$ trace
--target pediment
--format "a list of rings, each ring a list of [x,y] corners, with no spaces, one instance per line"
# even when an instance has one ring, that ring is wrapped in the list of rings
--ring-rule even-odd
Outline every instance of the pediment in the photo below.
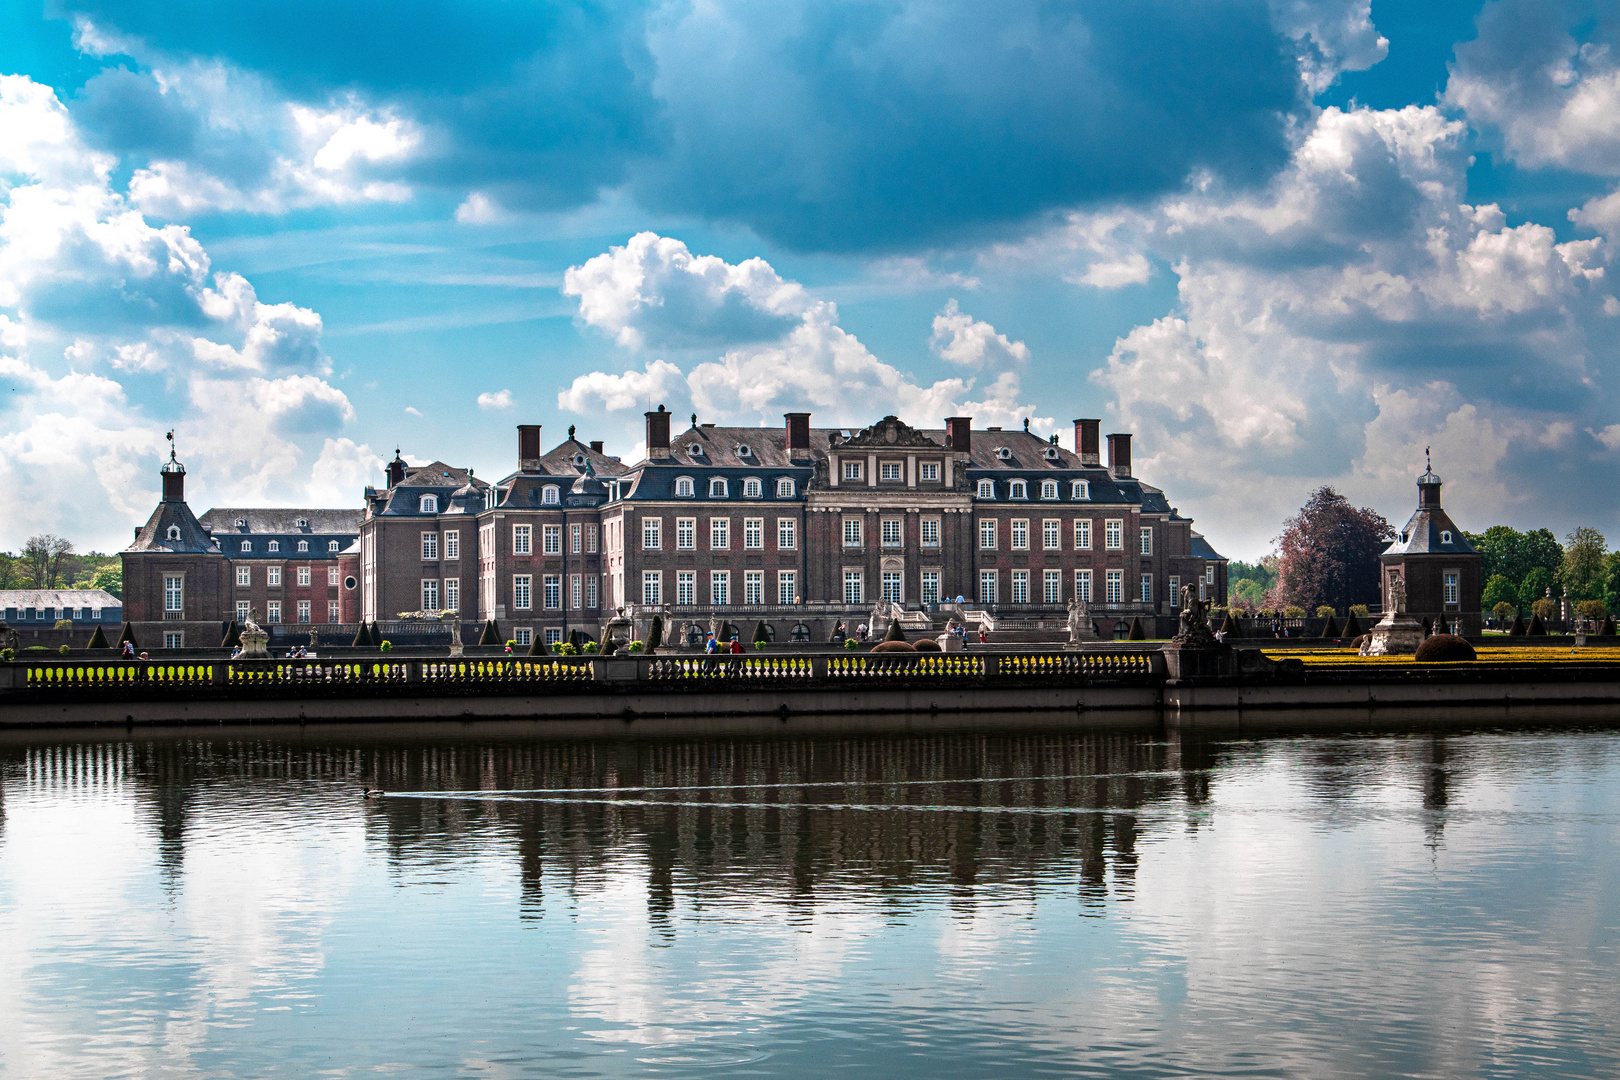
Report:
[[[831,450],[841,451],[845,448],[874,450],[913,449],[923,449],[942,452],[945,448],[926,435],[891,415],[858,432],[848,440],[836,444]]]

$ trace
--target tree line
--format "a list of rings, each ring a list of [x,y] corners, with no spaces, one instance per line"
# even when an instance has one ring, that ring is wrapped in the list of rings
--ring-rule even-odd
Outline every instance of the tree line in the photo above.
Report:
[[[0,552],[0,589],[100,588],[122,599],[121,557],[97,552],[77,553],[71,541],[53,534],[40,534],[29,538],[20,553]]]

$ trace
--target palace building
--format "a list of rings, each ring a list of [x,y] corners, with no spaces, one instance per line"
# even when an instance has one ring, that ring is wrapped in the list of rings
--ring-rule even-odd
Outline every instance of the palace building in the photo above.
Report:
[[[539,425],[518,426],[517,469],[493,484],[443,462],[412,467],[395,454],[383,488],[367,488],[362,510],[214,510],[194,518],[183,500],[183,467],[174,459],[164,466],[164,499],[124,556],[127,617],[162,627],[165,644],[213,644],[221,622],[254,610],[271,624],[342,628],[419,611],[457,611],[465,622],[496,620],[504,637],[520,642],[564,640],[575,629],[595,637],[610,610],[623,606],[667,608],[671,622],[724,622],[824,640],[834,622],[861,623],[879,600],[924,610],[947,602],[990,612],[1002,623],[1061,618],[1075,597],[1088,604],[1104,634],[1141,617],[1150,634],[1175,620],[1184,583],[1219,605],[1226,599],[1226,562],[1157,489],[1132,476],[1130,434],[1108,435],[1108,463],[1101,461],[1100,421],[1076,420],[1074,453],[1027,430],[973,429],[970,417],[947,417],[942,428],[920,430],[890,415],[861,430],[811,427],[809,413],[788,413],[781,429],[696,425],[672,438],[669,412],[646,413],[646,459],[630,466],[573,436],[543,454]]]

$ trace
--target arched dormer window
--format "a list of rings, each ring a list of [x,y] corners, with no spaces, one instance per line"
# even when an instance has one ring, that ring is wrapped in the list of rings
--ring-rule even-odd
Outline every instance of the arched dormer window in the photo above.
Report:
[[[694,457],[702,457],[704,454],[704,446],[699,442],[694,442],[689,445],[689,453]]]
[[[1044,452],[1044,455],[1047,460],[1057,461],[1060,457],[1057,446],[1048,446]]]
[[[795,485],[793,480],[788,478],[780,478],[776,483],[776,496],[779,498],[792,498],[795,494]]]
[[[1449,531],[1442,531],[1440,535],[1441,541],[1444,544],[1448,544],[1452,543],[1453,534]]]
[[[583,467],[587,461],[586,456],[582,453],[576,453],[573,457],[573,464],[577,467]]]
[[[424,513],[438,513],[438,501],[436,495],[424,495],[420,497],[419,506],[419,512]]]
[[[240,550],[243,552],[251,552],[252,548],[252,544],[251,541],[245,540],[240,542]]]
[[[267,549],[269,552],[274,553],[279,551],[279,542],[275,540],[270,540],[267,545]]]
[[[304,540],[299,540],[297,543],[297,550],[300,552],[307,552],[309,548],[308,542]]]
[[[1005,460],[1010,459],[1012,455],[1010,448],[1004,446],[997,448],[995,452],[998,459]]]
[[[1014,499],[1027,499],[1027,483],[1023,480],[1012,480],[1009,485],[1009,498]]]
[[[235,527],[245,529],[247,526],[247,521],[245,517],[240,517],[235,520]]]
[[[677,497],[692,497],[694,494],[694,482],[691,477],[681,476],[676,479],[675,484],[675,493]]]
[[[762,497],[762,485],[760,479],[750,477],[743,480],[743,498],[758,498]]]
[[[170,540],[179,540],[181,537],[181,533],[179,527],[174,525],[170,525],[167,530],[167,538]]]
[[[978,481],[977,488],[977,497],[981,499],[994,499],[994,482],[986,479]]]
[[[339,543],[334,540],[328,542],[327,550],[330,552],[339,552]]]
[[[309,527],[309,522],[307,518],[297,518],[295,524],[297,528],[304,529]]]
[[[1071,491],[1071,498],[1075,500],[1089,500],[1089,482],[1085,480],[1076,480],[1072,482]]]
[[[744,444],[737,447],[737,454],[740,459],[746,459],[750,458],[752,451],[750,446]]]
[[[709,498],[724,498],[728,496],[728,482],[723,478],[716,478],[710,479],[709,486]]]
[[[1058,498],[1059,493],[1058,488],[1058,484],[1056,480],[1043,480],[1041,486],[1041,498],[1047,500],[1054,500]]]
[[[554,485],[548,485],[543,488],[541,501],[543,505],[557,505],[560,501],[560,489]]]

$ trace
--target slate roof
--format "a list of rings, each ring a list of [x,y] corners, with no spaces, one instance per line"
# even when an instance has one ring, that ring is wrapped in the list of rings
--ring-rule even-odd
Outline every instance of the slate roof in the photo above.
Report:
[[[615,476],[628,471],[627,467],[618,459],[592,449],[589,445],[571,437],[541,457],[540,462],[546,474],[571,478],[584,473],[584,466],[576,463],[575,459],[582,457],[597,476]]]
[[[179,553],[210,553],[219,551],[218,545],[183,501],[160,501],[145,525],[137,531],[134,541],[125,551],[134,552],[141,551]],[[178,529],[178,538],[170,538],[170,528]]]
[[[791,464],[786,447],[786,432],[784,428],[742,427],[720,427],[713,425],[701,425],[671,437],[669,464],[700,468],[709,467],[745,470],[787,466]],[[828,451],[830,436],[854,434],[846,429],[811,428],[809,434],[811,446],[807,454],[823,458]],[[693,454],[691,447],[701,447],[701,453]],[[745,446],[750,452],[745,455],[738,451]],[[664,461],[651,463],[662,467]]]
[[[15,590],[0,590],[0,609],[13,608],[17,609],[50,607],[59,609],[63,607],[122,608],[122,601],[103,589],[19,589]]]
[[[1462,530],[1454,524],[1442,508],[1419,508],[1395,539],[1383,553],[1383,557],[1413,555],[1477,555],[1476,551],[1467,540]],[[1450,532],[1451,542],[1443,542],[1440,535],[1444,532]]]
[[[439,460],[422,466],[407,466],[402,481],[390,489],[368,489],[367,496],[373,514],[393,516],[421,516],[420,496],[432,494],[438,497],[438,510],[427,516],[435,516],[439,513],[476,512],[483,509],[483,493],[490,485],[474,476],[470,470],[449,465]]]
[[[203,526],[222,536],[226,534],[324,535],[337,536],[357,535],[364,512],[358,509],[238,508],[211,508],[198,519]],[[297,523],[301,519],[308,522],[307,527],[299,527]],[[237,525],[239,520],[246,524]]]
[[[1216,552],[1203,535],[1193,530],[1191,537],[1191,557],[1214,561],[1226,561],[1226,557]]]

